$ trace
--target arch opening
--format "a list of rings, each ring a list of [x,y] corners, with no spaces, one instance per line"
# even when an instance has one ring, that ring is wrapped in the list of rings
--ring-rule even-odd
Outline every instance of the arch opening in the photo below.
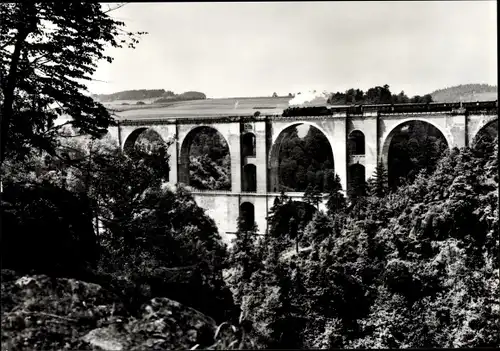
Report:
[[[135,159],[144,159],[154,157],[160,157],[164,162],[164,169],[161,171],[164,173],[165,181],[169,181],[169,173],[170,169],[169,162],[170,162],[167,150],[170,144],[164,141],[160,134],[153,129],[149,128],[139,128],[130,133],[124,143],[123,150],[126,154]],[[107,137],[105,134],[103,138]]]
[[[246,132],[242,137],[242,141],[241,145],[242,149],[242,157],[251,157],[256,155],[256,138],[254,134],[249,132]]]
[[[364,134],[360,131],[358,130],[354,130],[349,134],[347,143],[349,156],[350,155],[365,155],[365,138]]]
[[[436,127],[428,122],[417,120],[403,122],[391,131],[385,143],[384,151],[387,150],[387,162],[384,166],[387,168],[389,187],[394,189],[403,184],[413,182],[420,171],[425,170],[428,174],[434,171],[438,161],[444,154],[445,150],[449,147],[446,139],[442,132]]]
[[[126,139],[123,148],[126,153],[130,153],[134,148],[138,149],[143,152],[150,154],[156,151],[162,147],[167,147],[167,144],[159,134],[154,130],[150,128],[138,128],[133,131]]]
[[[256,166],[253,164],[248,164],[243,167],[242,178],[242,191],[245,192],[256,192],[257,185],[256,172]]]
[[[279,192],[280,191],[305,191],[308,185],[317,186],[321,192],[325,191],[327,175],[334,172],[334,161],[332,147],[324,133],[319,129],[311,125],[303,123],[296,123],[284,129],[278,136],[271,149],[269,161],[269,191]]]
[[[252,228],[255,224],[255,208],[253,204],[249,202],[245,202],[240,205],[240,228],[243,230],[251,230]]]
[[[229,146],[227,142],[224,138],[215,128],[204,126],[200,126],[193,129],[188,133],[182,143],[180,155],[179,176],[179,181],[183,183],[199,190],[231,190],[231,163]]]
[[[351,165],[348,169],[348,174],[347,193],[350,199],[355,199],[362,196],[366,196],[366,174],[365,167],[358,163]]]
[[[494,151],[494,143],[498,136],[498,118],[484,125],[477,133],[474,137],[471,146],[474,151],[483,157],[487,157],[492,155]]]

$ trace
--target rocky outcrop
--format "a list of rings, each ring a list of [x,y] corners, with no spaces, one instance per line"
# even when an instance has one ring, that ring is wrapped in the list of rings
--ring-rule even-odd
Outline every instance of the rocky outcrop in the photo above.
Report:
[[[213,344],[216,325],[214,320],[191,308],[186,307],[175,301],[165,298],[154,298],[144,307],[140,318],[132,318],[120,330],[114,325],[103,328],[94,329],[84,336],[83,340],[102,349],[109,350],[145,350],[186,349],[198,345],[205,348]]]
[[[127,313],[120,301],[110,292],[95,284],[82,282],[74,279],[52,278],[42,275],[17,277],[11,273],[2,272],[2,327],[1,334],[3,350],[18,349],[48,350],[53,349],[90,349],[90,345],[79,339],[85,332],[94,328],[122,322],[127,317]]]
[[[217,326],[214,320],[193,309],[167,298],[154,298],[141,309],[140,316],[131,316],[117,297],[99,285],[66,278],[52,278],[42,275],[17,277],[14,273],[2,270],[1,298],[2,306],[1,314],[2,326],[1,334],[2,350],[29,349],[33,350],[70,349],[86,350],[93,349],[102,350],[189,349],[197,345],[197,348],[209,348],[213,343]]]

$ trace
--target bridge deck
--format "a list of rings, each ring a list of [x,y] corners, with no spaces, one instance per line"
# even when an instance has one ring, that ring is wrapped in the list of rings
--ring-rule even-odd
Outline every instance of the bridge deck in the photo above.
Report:
[[[446,114],[451,113],[459,114],[466,113],[498,113],[498,101],[438,103],[381,104],[377,105],[331,105],[292,107],[289,106],[290,97],[271,98],[240,98],[212,99],[176,102],[164,104],[143,105],[126,107],[116,107],[112,110],[116,118],[122,122],[134,122],[158,119],[196,119],[224,117],[252,117],[258,110],[262,116],[273,116],[273,118],[288,118],[310,116],[314,116],[318,118],[333,117],[337,115],[362,116],[366,114],[376,114],[388,116],[393,115],[418,114]],[[282,115],[286,109],[286,116]]]

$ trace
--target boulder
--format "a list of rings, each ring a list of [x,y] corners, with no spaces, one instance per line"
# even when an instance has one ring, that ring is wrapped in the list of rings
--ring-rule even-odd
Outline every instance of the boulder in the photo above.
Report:
[[[214,344],[214,336],[217,326],[213,319],[194,309],[167,298],[154,298],[143,306],[138,316],[131,316],[117,296],[96,284],[65,278],[53,278],[43,275],[17,277],[14,272],[2,270],[1,298],[2,306],[1,322],[2,326],[1,334],[2,350],[26,349],[41,350],[61,349],[66,350],[98,350],[189,349],[197,345],[198,348],[207,348]]]
[[[214,335],[217,327],[214,320],[191,308],[167,298],[154,298],[147,304],[143,306],[142,315],[138,318],[131,318],[121,331],[113,325],[93,330],[84,336],[83,340],[93,345],[109,351],[116,350],[140,350],[149,349],[154,350],[177,349],[189,349],[197,345],[201,348],[206,348],[214,343]]]
[[[15,279],[10,275],[2,272],[2,291],[2,310],[1,321],[2,325],[1,336],[3,350],[18,349],[91,349],[91,345],[79,339],[89,330],[98,327],[103,327],[113,324],[119,324],[127,318],[127,312],[116,296],[98,285],[84,282],[73,279],[59,278],[52,278],[43,275],[25,276]]]

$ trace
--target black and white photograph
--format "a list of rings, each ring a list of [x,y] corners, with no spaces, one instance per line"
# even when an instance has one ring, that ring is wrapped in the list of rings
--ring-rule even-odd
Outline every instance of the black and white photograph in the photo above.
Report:
[[[119,2],[35,1],[0,2],[0,47],[1,351],[42,350],[182,350],[500,348],[500,249],[499,216],[497,2],[493,0],[461,1]]]

